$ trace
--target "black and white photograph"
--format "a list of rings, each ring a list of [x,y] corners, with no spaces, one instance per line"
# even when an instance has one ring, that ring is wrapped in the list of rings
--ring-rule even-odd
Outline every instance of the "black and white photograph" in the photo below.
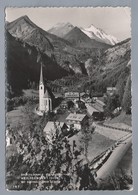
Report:
[[[6,117],[5,132],[5,165],[6,189],[10,191],[73,191],[92,190],[90,191],[110,190],[114,191],[121,190],[133,190],[132,151],[132,128],[131,65],[131,7],[6,7],[5,12],[5,75],[6,79],[5,86],[5,113]]]

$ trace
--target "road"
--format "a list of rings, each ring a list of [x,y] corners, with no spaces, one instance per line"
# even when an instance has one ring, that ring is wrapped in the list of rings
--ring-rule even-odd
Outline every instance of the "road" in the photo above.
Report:
[[[96,180],[97,182],[100,186],[100,182],[106,178],[111,175],[125,155],[130,148],[132,144],[132,134],[127,132],[122,131],[100,126],[96,123],[95,122],[96,130],[97,132],[109,138],[110,139],[117,140],[122,137],[126,136],[127,139],[126,139],[114,149],[112,153],[109,158],[97,172],[97,175]],[[85,104],[88,112],[91,116],[94,111],[97,111],[93,106],[89,104]]]
[[[119,163],[131,146],[132,142],[132,137],[131,135],[119,145],[116,147],[109,158],[101,168],[97,171],[97,175],[96,180],[98,183],[109,176],[110,176],[115,169]]]

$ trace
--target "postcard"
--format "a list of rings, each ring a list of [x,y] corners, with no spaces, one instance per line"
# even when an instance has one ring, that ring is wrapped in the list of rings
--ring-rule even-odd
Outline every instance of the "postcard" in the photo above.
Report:
[[[80,190],[133,190],[132,163],[132,116],[131,109],[132,105],[131,100],[131,11],[130,7],[33,7],[7,7],[5,10],[5,30],[6,52],[5,72],[6,76],[6,127],[5,131],[6,139],[6,153],[5,157],[6,167],[6,189],[17,191],[23,190],[27,191],[34,190],[47,191]]]

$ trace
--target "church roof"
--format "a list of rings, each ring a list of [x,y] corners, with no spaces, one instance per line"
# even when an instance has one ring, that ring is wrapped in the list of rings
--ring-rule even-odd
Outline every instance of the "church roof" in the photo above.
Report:
[[[44,98],[51,98],[51,97],[47,89],[46,90],[44,96]]]
[[[40,79],[39,84],[41,83],[45,83],[43,81],[43,77],[42,68],[42,64],[41,66]]]

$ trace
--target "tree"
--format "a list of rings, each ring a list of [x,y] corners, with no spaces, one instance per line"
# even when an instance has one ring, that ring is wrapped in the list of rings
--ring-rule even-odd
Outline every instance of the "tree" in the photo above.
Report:
[[[82,133],[81,142],[83,143],[84,147],[84,154],[87,162],[89,163],[88,154],[88,150],[89,144],[92,139],[92,135],[95,129],[92,125],[91,121],[89,121],[89,125],[85,125],[82,129]]]
[[[74,105],[73,101],[69,101],[67,102],[68,108],[69,109],[71,108],[75,106]]]
[[[119,100],[119,95],[117,94],[115,94],[111,96],[109,94],[105,99],[106,105],[104,106],[104,110],[105,116],[110,117],[114,116],[113,115],[112,113],[118,106],[119,108],[121,104]]]
[[[122,104],[123,109],[127,112],[125,113],[131,113],[131,76],[129,76],[127,81],[124,94]]]
[[[74,144],[75,149],[74,152],[67,137],[61,136],[62,132],[59,124],[55,123],[55,131],[51,131],[51,138],[50,138],[44,134],[43,130],[49,116],[45,115],[41,118],[36,115],[32,112],[32,105],[27,104],[23,110],[26,119],[22,121],[21,125],[16,128],[13,133],[16,131],[16,147],[19,153],[14,157],[7,159],[7,170],[10,176],[11,174],[18,179],[10,179],[10,184],[14,183],[18,184],[21,190],[31,189],[35,189],[46,190],[44,189],[53,190],[76,189],[76,183],[79,182],[78,177],[79,177],[78,172],[82,165],[79,164],[80,160],[77,156],[81,153],[76,149],[78,145]],[[58,179],[60,183],[51,183],[47,184],[42,180],[38,181],[37,185],[32,183],[31,186],[29,183],[21,184],[20,177],[22,173],[27,174],[40,174],[41,177],[44,174],[62,174],[62,177]],[[87,153],[88,155],[88,149],[90,137],[90,132],[87,127],[84,130],[84,135],[85,153],[86,159],[88,158]],[[70,173],[70,175],[67,174]]]

